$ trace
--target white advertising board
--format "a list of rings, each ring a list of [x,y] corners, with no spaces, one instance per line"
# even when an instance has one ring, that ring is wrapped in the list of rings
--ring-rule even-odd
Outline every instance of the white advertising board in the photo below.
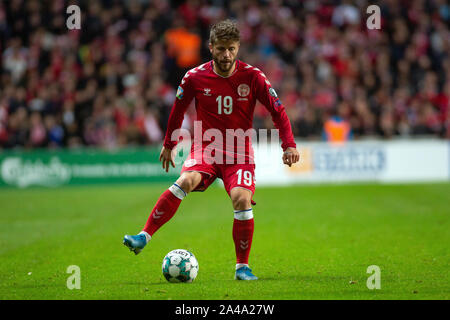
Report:
[[[449,181],[450,154],[450,142],[443,140],[408,140],[406,141],[373,141],[351,142],[340,145],[334,145],[323,142],[316,143],[297,141],[297,145],[301,155],[301,161],[290,168],[281,162],[282,152],[279,144],[254,144],[256,167],[255,177],[257,185],[284,185],[302,183],[374,181],[381,182],[406,182]]]

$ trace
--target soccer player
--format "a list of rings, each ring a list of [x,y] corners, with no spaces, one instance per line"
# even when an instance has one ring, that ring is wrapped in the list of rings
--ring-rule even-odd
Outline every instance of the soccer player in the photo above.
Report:
[[[300,160],[289,121],[282,104],[266,76],[258,69],[237,59],[240,43],[239,31],[235,23],[229,20],[216,23],[211,29],[209,48],[212,55],[212,60],[188,71],[182,80],[177,92],[175,101],[168,122],[168,126],[160,157],[164,170],[168,172],[170,165],[175,168],[173,151],[177,143],[176,139],[172,139],[172,133],[181,127],[185,112],[194,97],[197,114],[197,120],[201,122],[202,141],[196,142],[195,133],[190,155],[183,164],[180,177],[160,197],[153,209],[142,231],[137,235],[125,235],[123,243],[137,255],[143,249],[158,229],[173,217],[183,199],[192,191],[205,191],[217,177],[222,179],[226,190],[231,199],[234,210],[234,220],[232,234],[235,246],[236,260],[235,280],[257,280],[248,264],[254,229],[253,211],[252,206],[256,203],[252,200],[255,189],[253,150],[251,146],[251,138],[246,139],[238,136],[236,146],[228,140],[225,147],[218,137],[228,137],[239,130],[246,132],[252,129],[253,116],[256,100],[260,101],[270,113],[282,141],[283,154],[282,159],[283,163],[290,166]]]

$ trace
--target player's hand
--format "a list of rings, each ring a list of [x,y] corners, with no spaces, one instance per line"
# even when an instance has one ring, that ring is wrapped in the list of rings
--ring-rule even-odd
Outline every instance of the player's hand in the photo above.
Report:
[[[300,159],[300,155],[296,148],[289,147],[284,151],[282,159],[283,159],[283,163],[291,167],[291,165],[299,161]]]
[[[163,169],[167,172],[169,171],[170,163],[174,169],[175,167],[175,165],[173,159],[173,154],[172,149],[168,149],[163,146],[160,154],[159,161],[162,161],[162,165]]]

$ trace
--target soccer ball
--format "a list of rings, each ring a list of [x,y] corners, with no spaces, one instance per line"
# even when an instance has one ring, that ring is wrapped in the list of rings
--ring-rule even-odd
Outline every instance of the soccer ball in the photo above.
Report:
[[[199,267],[198,261],[192,253],[186,250],[182,249],[178,249],[170,251],[164,258],[162,265],[162,270],[163,274],[167,281],[175,283],[178,282],[192,282],[196,277],[198,273]]]

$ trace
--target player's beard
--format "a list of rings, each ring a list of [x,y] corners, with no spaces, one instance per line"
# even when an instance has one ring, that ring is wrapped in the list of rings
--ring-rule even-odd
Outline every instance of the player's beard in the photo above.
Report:
[[[215,65],[221,72],[226,73],[230,71],[234,64],[236,60],[236,58],[232,59],[230,63],[226,64],[222,62],[221,63],[217,57],[213,57],[213,58]]]

